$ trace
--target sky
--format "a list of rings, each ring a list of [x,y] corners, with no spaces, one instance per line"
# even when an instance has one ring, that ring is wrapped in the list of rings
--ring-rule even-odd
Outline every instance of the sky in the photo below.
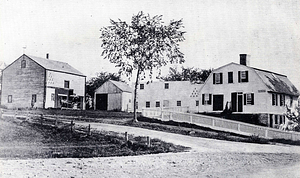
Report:
[[[166,24],[171,20],[183,20],[186,41],[180,43],[180,48],[185,57],[184,67],[196,67],[202,69],[217,68],[231,62],[239,63],[239,54],[250,54],[250,66],[287,75],[297,88],[300,89],[300,1],[272,0],[253,0],[249,1],[243,0],[112,0],[106,1],[100,0],[0,0],[0,61],[10,64],[24,53],[32,56],[45,57],[48,52],[51,59],[66,62],[83,73],[89,78],[102,71],[117,72],[117,68],[101,56],[102,50],[99,30],[103,27],[110,25],[110,19],[115,20],[119,19],[130,22],[132,16],[142,11],[151,15],[163,15],[163,20]],[[164,68],[164,74],[168,72],[168,68]]]

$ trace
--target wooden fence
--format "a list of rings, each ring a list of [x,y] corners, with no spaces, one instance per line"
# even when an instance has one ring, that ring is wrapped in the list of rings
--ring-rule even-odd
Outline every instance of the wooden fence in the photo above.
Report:
[[[241,122],[224,119],[216,117],[208,116],[204,115],[187,113],[161,109],[159,108],[143,108],[142,112],[142,116],[154,118],[158,118],[165,121],[172,120],[178,122],[184,122],[202,126],[209,127],[215,129],[220,130],[237,133],[245,135],[257,135],[263,137],[272,139],[274,138],[281,139],[300,140],[300,133],[291,131],[283,131],[278,129],[260,126]]]

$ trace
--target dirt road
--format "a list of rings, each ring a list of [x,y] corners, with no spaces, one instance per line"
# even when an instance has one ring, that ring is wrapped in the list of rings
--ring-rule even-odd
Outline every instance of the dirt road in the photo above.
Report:
[[[0,177],[98,177],[292,177],[300,177],[300,147],[294,146],[272,145],[264,145],[232,142],[192,137],[138,128],[97,123],[94,123],[90,126],[95,129],[122,132],[126,131],[130,134],[149,136],[152,138],[158,138],[168,142],[190,147],[193,149],[189,152],[181,153],[173,153],[153,155],[149,155],[125,157],[92,158],[80,159],[73,158],[59,159],[45,159],[23,160],[0,160]]]

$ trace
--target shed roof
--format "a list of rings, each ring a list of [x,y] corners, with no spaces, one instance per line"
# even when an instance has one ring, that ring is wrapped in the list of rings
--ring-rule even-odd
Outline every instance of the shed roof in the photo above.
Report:
[[[132,88],[130,86],[123,82],[111,80],[108,80],[112,83],[122,91],[125,92],[132,92]]]
[[[33,60],[46,69],[56,71],[67,73],[83,76],[86,76],[81,73],[81,72],[74,68],[70,65],[68,63],[52,60],[39,57],[32,56],[30,55],[25,55],[28,57]]]

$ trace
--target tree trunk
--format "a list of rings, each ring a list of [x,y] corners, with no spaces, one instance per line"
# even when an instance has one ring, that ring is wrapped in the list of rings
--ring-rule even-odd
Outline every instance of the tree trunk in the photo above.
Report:
[[[137,118],[136,103],[137,89],[139,81],[140,67],[138,66],[137,74],[136,79],[134,91],[134,102],[133,100],[134,104],[134,113],[133,122],[138,122]]]

